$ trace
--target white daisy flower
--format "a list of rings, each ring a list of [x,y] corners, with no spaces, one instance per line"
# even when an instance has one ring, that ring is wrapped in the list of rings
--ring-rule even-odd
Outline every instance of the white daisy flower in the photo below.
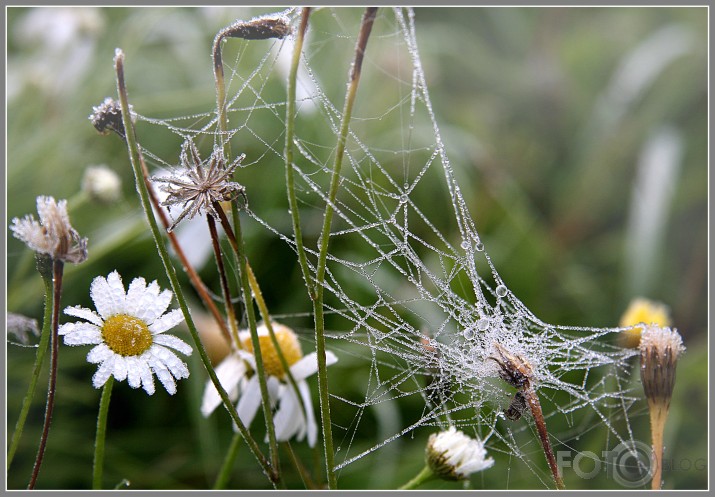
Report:
[[[447,480],[461,480],[466,479],[473,473],[490,468],[494,463],[494,459],[486,457],[487,453],[482,441],[473,439],[451,426],[448,430],[435,434],[430,435],[427,445],[426,452],[427,463],[435,475]]]
[[[90,294],[98,312],[78,306],[65,308],[65,314],[81,318],[88,322],[64,323],[59,329],[59,335],[63,335],[65,345],[97,345],[87,355],[88,362],[100,365],[93,377],[94,388],[101,388],[112,374],[117,381],[126,380],[131,388],[142,386],[150,396],[155,392],[153,374],[157,376],[169,394],[176,393],[175,379],[188,378],[189,372],[188,367],[170,348],[187,355],[192,353],[191,347],[179,338],[163,333],[184,321],[180,309],[172,310],[165,314],[173,295],[168,289],[161,292],[156,280],[148,285],[142,277],[134,279],[126,292],[119,274],[115,270],[105,278],[100,276],[94,279],[91,285]]]
[[[294,437],[300,441],[307,436],[308,445],[313,447],[317,440],[317,426],[314,414],[310,391],[306,379],[318,371],[316,352],[303,356],[297,336],[289,327],[273,322],[272,327],[284,358],[297,385],[303,405],[289,382],[265,324],[259,325],[257,329],[271,403],[278,407],[273,416],[277,441],[286,441]],[[237,410],[240,419],[247,427],[252,422],[261,404],[261,396],[250,333],[249,331],[241,331],[238,336],[243,349],[235,351],[227,356],[215,369],[218,379],[232,401],[238,401]],[[201,409],[203,415],[208,417],[221,403],[221,399],[212,382],[208,380],[204,394]],[[331,351],[326,351],[326,362],[328,366],[337,362],[337,357]]]

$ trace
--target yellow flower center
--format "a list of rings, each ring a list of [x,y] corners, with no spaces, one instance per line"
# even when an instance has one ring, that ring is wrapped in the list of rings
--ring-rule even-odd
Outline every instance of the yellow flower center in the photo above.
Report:
[[[102,337],[111,350],[120,355],[125,356],[134,356],[139,355],[149,349],[153,342],[152,335],[148,328],[147,324],[142,320],[132,316],[121,314],[110,317],[106,320],[102,328]]]
[[[624,332],[620,338],[622,345],[629,348],[634,348],[638,347],[643,329],[641,326],[635,326],[641,323],[650,324],[655,324],[661,327],[668,327],[671,325],[669,316],[668,309],[665,305],[646,299],[638,298],[633,300],[622,316],[619,325],[621,327],[631,327]]]
[[[302,353],[297,336],[290,328],[273,322],[272,327],[278,344],[284,358],[289,367],[302,358]],[[270,335],[259,335],[259,343],[265,371],[268,375],[275,376],[281,378],[285,375],[285,371],[282,365],[276,349]],[[246,351],[254,354],[254,350],[250,335],[242,340],[242,344]]]

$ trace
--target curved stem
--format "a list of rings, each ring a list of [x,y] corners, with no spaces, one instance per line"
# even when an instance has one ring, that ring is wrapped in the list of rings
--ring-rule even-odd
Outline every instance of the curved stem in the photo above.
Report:
[[[316,335],[316,350],[318,362],[318,385],[319,389],[322,427],[329,488],[336,489],[336,477],[334,471],[334,455],[330,415],[324,328],[324,321],[323,286],[327,260],[327,255],[333,212],[333,207],[339,186],[342,162],[349,129],[349,124],[359,82],[364,53],[376,14],[377,7],[368,7],[363,16],[361,27],[356,46],[354,59],[350,73],[348,92],[345,100],[340,131],[337,144],[335,160],[330,184],[329,197],[325,209],[323,226],[320,239],[319,255],[314,288],[315,299],[313,303]]]
[[[397,489],[400,490],[410,490],[414,489],[427,482],[436,478],[435,475],[428,465],[425,465],[421,471],[413,478],[402,486]]]
[[[303,277],[311,300],[315,299],[313,282],[309,271],[306,252],[303,242],[299,209],[295,191],[295,184],[293,168],[294,143],[296,108],[296,97],[297,73],[306,30],[311,9],[307,7],[302,10],[300,26],[296,37],[287,87],[286,124],[286,143],[285,147],[286,167],[286,182],[289,205],[291,214],[296,248]]]
[[[175,270],[151,210],[151,206],[147,189],[140,166],[140,155],[129,113],[129,107],[124,77],[124,53],[118,49],[115,58],[115,70],[117,77],[118,94],[120,99],[123,123],[126,131],[126,141],[130,160],[135,176],[136,185],[146,217],[150,227],[161,259],[197,350],[198,350],[201,360],[232,419],[246,441],[251,451],[261,466],[269,481],[274,482],[274,473],[269,463],[239,417],[235,407],[217,377],[191,317],[186,301],[181,290]]]
[[[93,463],[93,475],[92,486],[93,490],[100,490],[102,487],[102,482],[103,466],[105,447],[107,420],[112,388],[115,379],[111,375],[103,387],[99,408],[97,423],[95,443],[95,449]]]
[[[51,353],[50,374],[47,401],[43,429],[33,470],[27,489],[34,489],[44,456],[48,436],[53,414],[57,375],[58,352],[59,352],[58,342],[59,312],[64,263],[60,260],[53,260],[53,303],[51,333]]]
[[[32,374],[26,395],[23,401],[20,413],[17,421],[8,452],[6,468],[9,469],[18,447],[36,388],[50,340],[53,305],[53,285],[52,278],[45,278],[43,275],[43,280],[45,288],[45,295],[43,325],[39,342]]]
[[[220,490],[225,489],[230,478],[234,463],[238,454],[241,438],[239,433],[235,433],[232,440],[213,487],[213,490]]]

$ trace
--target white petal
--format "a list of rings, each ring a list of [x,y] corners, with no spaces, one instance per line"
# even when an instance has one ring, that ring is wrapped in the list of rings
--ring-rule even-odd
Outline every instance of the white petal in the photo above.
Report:
[[[87,358],[87,362],[94,364],[103,363],[116,354],[105,344],[101,343],[95,347],[88,353]]]
[[[60,335],[64,335],[64,343],[67,345],[86,345],[102,343],[101,331],[95,326],[89,323],[68,323],[61,326],[58,332]]]
[[[168,369],[176,379],[189,378],[189,371],[187,365],[170,350],[160,345],[155,344],[150,347],[149,352],[160,360]]]
[[[148,352],[146,352],[140,356],[137,362],[137,366],[139,370],[139,373],[141,378],[142,386],[148,395],[152,395],[155,393],[154,378],[152,371],[149,366],[148,361]]]
[[[151,323],[149,326],[149,330],[154,334],[160,334],[176,326],[184,320],[183,314],[180,309],[174,309],[168,313],[158,318],[159,319],[154,318],[151,320],[147,319],[146,322]]]
[[[101,363],[98,369],[93,376],[92,380],[94,388],[99,388],[103,386],[111,375],[114,365],[114,356],[110,356],[105,362]]]
[[[240,419],[247,428],[251,423],[254,418],[261,403],[261,397],[260,388],[257,375],[254,375],[249,381],[237,405],[237,411]]]
[[[91,285],[90,294],[100,315],[105,319],[113,315],[125,312],[125,293],[121,278],[118,273],[115,271],[108,275],[106,279],[100,276],[94,279]]]
[[[104,323],[101,317],[95,312],[89,309],[79,306],[72,307],[68,307],[64,310],[64,314],[84,319],[97,326],[101,327]]]
[[[141,380],[140,369],[138,364],[141,360],[136,357],[132,356],[130,357],[126,357],[125,359],[127,371],[127,382],[131,388],[138,388],[141,384]]]
[[[235,401],[238,396],[238,388],[240,379],[245,375],[246,371],[245,362],[238,356],[234,354],[230,354],[214,369],[220,384],[226,391],[231,401]],[[218,407],[222,401],[220,396],[212,381],[208,379],[203,396],[201,408],[202,415],[206,417]]]
[[[307,439],[308,443],[311,448],[315,446],[317,439],[317,425],[314,413],[310,390],[307,383],[305,381],[297,382],[299,388],[305,409],[305,413],[307,417],[306,425],[307,429]]]
[[[174,378],[166,367],[161,361],[160,359],[156,358],[153,354],[149,353],[147,356],[149,363],[149,365],[165,388],[170,395],[176,394],[176,386]]]
[[[126,296],[126,313],[141,319],[143,317],[137,314],[142,311],[142,306],[144,303],[143,299],[146,292],[146,282],[143,277],[138,277],[131,282],[128,288]]]
[[[287,441],[305,426],[305,418],[302,413],[298,399],[291,385],[287,386],[280,397],[279,402],[279,407],[274,417],[275,432],[277,441]]]
[[[317,354],[315,351],[305,356],[290,367],[291,373],[296,382],[298,382],[316,373],[318,369]],[[326,366],[329,366],[337,362],[337,357],[330,351],[326,351]]]
[[[114,362],[113,374],[114,378],[118,381],[124,381],[127,377],[127,364],[124,356],[119,355],[115,355]]]
[[[157,295],[154,295],[154,290],[158,291],[158,286],[155,281],[148,287],[146,302],[142,317],[147,323],[151,324],[165,312],[171,302],[173,294],[170,290],[165,290]]]
[[[235,352],[242,358],[242,359],[248,363],[251,369],[255,371],[256,370],[255,357],[251,354],[242,349],[240,349]]]
[[[173,348],[187,356],[192,354],[192,348],[186,343],[182,340],[177,337],[172,335],[161,334],[159,335],[154,335],[153,338],[154,343]]]

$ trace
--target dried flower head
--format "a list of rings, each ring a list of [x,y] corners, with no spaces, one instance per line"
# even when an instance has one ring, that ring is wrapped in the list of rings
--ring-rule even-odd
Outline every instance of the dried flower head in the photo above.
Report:
[[[123,138],[125,134],[120,103],[116,101],[111,97],[107,97],[99,106],[93,106],[93,112],[89,117],[93,125],[100,133],[105,135],[113,131]],[[130,115],[133,123],[137,116],[134,114],[132,105],[129,105]]]
[[[82,190],[89,195],[89,197],[100,202],[107,203],[116,202],[121,196],[121,180],[115,171],[103,165],[97,166],[90,166],[86,169],[82,179]]]
[[[448,430],[431,434],[426,447],[426,456],[427,464],[435,475],[446,480],[461,480],[466,479],[473,473],[490,468],[494,463],[494,459],[486,457],[487,453],[483,443],[477,439],[472,439],[452,426]]]
[[[87,259],[87,238],[81,238],[77,232],[70,224],[67,208],[67,200],[61,200],[57,203],[53,197],[39,196],[37,200],[37,209],[40,221],[36,221],[32,215],[27,215],[23,219],[13,218],[11,228],[15,237],[21,240],[36,252],[49,255],[53,260],[60,260],[65,262],[80,263]]]
[[[685,349],[682,343],[682,338],[676,330],[670,328],[651,325],[646,327],[642,335],[639,347],[641,354],[641,378],[646,396],[650,403],[662,403],[667,410],[674,386],[677,361],[679,356]]]
[[[30,333],[36,337],[39,336],[39,330],[37,320],[24,316],[24,315],[8,312],[7,314],[6,327],[8,335],[12,334],[24,345],[28,345],[30,342]]]
[[[623,328],[628,328],[619,336],[622,345],[628,348],[634,348],[638,347],[643,329],[643,325],[654,324],[663,327],[671,326],[671,322],[667,305],[658,302],[643,298],[633,299],[620,319],[619,326]]]
[[[209,158],[203,163],[193,142],[187,138],[182,147],[181,160],[181,169],[171,176],[165,177],[154,177],[151,181],[167,184],[160,187],[164,192],[168,193],[168,197],[161,205],[170,207],[181,203],[183,210],[167,231],[172,231],[185,218],[191,219],[202,210],[217,218],[220,216],[214,207],[214,203],[234,200],[239,194],[245,197],[245,188],[238,183],[230,181],[233,173],[246,155],[241,155],[231,163],[227,165],[221,148],[216,146]]]

